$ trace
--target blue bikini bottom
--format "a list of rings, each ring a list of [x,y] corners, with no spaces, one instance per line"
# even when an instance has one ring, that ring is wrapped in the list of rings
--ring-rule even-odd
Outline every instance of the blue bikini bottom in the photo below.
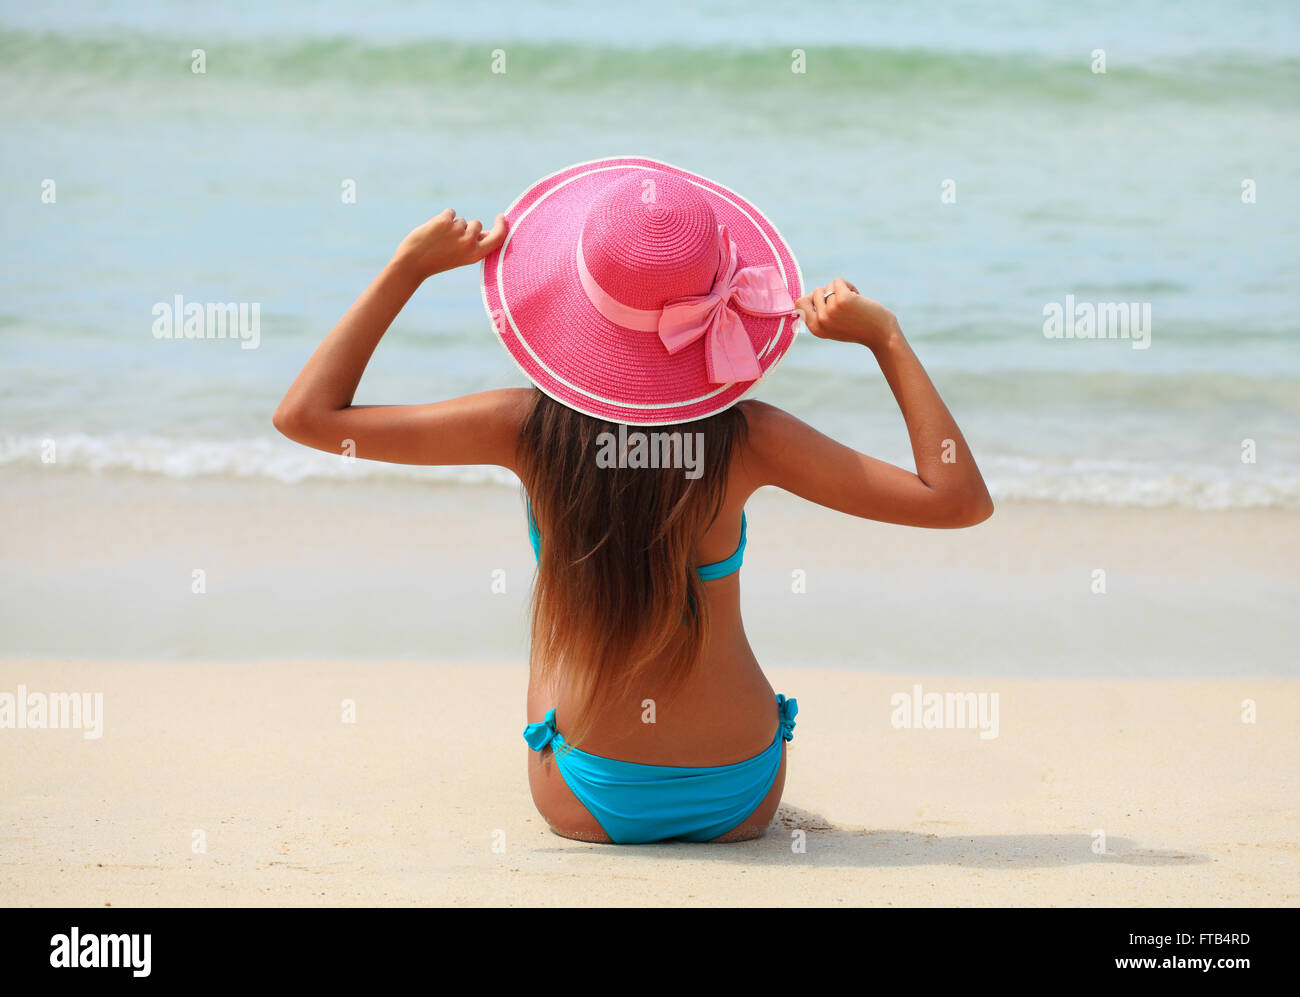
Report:
[[[782,757],[782,742],[792,740],[798,701],[778,695],[779,727],[773,743],[759,755],[730,765],[710,767],[683,767],[648,765],[606,758],[568,747],[555,725],[555,709],[550,710],[542,722],[528,724],[522,735],[532,750],[539,751],[550,745],[563,780],[615,843],[643,843],[677,838],[692,841],[711,841],[738,826],[758,808],[774,785]]]

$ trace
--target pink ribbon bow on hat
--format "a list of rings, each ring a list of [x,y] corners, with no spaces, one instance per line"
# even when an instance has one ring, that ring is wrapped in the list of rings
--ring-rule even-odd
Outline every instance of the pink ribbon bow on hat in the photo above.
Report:
[[[737,309],[757,316],[798,318],[799,313],[777,268],[771,265],[752,266],[737,270],[738,258],[737,248],[725,226],[719,226],[719,240],[723,258],[713,287],[707,294],[674,300],[665,305],[659,318],[657,331],[669,354],[674,354],[702,337],[705,341],[706,372],[709,382],[717,384],[755,380],[762,374],[757,355]]]
[[[758,359],[737,309],[758,316],[800,318],[778,269],[771,265],[745,267],[737,271],[738,251],[725,226],[718,226],[718,239],[722,260],[713,286],[708,293],[669,301],[661,310],[644,310],[624,305],[603,290],[587,270],[580,236],[575,254],[579,279],[590,302],[609,322],[633,330],[657,333],[669,354],[674,354],[704,336],[707,378],[716,384],[755,380],[762,374]]]

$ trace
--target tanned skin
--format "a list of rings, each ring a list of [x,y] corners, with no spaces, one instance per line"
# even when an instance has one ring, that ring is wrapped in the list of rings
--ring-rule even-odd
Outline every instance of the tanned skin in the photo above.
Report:
[[[841,277],[804,295],[795,303],[807,329],[815,338],[871,350],[904,416],[917,470],[913,472],[876,459],[833,440],[778,407],[752,400],[740,402],[749,423],[748,444],[731,464],[722,511],[698,541],[694,564],[709,564],[729,557],[739,542],[741,512],[752,493],[770,485],[847,515],[907,526],[948,529],[974,526],[992,515],[993,504],[978,467],[956,423],[906,339],[894,314]],[[489,231],[447,209],[410,233],[391,259],[314,352],[277,407],[273,420],[278,431],[300,444],[337,454],[350,439],[358,458],[415,465],[496,465],[518,473],[516,443],[533,393],[524,387],[493,390],[426,404],[354,406],[356,388],[382,336],[422,283],[440,272],[477,263],[503,243],[508,227],[500,214]],[[761,753],[777,736],[776,698],[748,643],[740,613],[738,573],[705,584],[710,600],[711,635],[701,667],[683,688],[660,699],[643,689],[627,710],[611,710],[584,743],[584,751],[646,764],[704,766],[734,763]],[[530,785],[537,808],[557,834],[581,840],[608,842],[604,831],[563,781],[548,751],[527,753]],[[717,841],[739,841],[762,836],[775,814],[785,782],[785,746],[773,789],[748,819]],[[557,702],[530,680],[526,719],[536,723]],[[657,724],[637,723],[641,695],[657,699]]]

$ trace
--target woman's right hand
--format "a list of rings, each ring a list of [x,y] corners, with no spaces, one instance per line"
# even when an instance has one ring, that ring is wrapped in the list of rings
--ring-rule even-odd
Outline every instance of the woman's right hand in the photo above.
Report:
[[[861,295],[855,286],[841,278],[836,278],[831,285],[814,289],[795,303],[809,331],[817,338],[858,343],[874,350],[884,346],[895,336],[901,335],[901,329],[895,315],[880,303]]]
[[[403,240],[393,258],[393,264],[400,270],[421,281],[442,272],[479,262],[503,242],[507,232],[507,225],[504,215],[498,214],[491,229],[484,233],[481,221],[461,219],[453,209],[446,209],[414,230]]]

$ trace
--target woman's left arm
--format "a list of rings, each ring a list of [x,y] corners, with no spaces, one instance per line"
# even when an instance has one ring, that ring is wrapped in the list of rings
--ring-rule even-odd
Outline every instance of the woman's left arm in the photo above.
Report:
[[[506,221],[499,214],[491,231],[484,233],[480,222],[461,220],[450,208],[416,229],[403,241],[394,256],[317,349],[284,396],[272,418],[276,429],[292,440],[320,450],[342,454],[350,442],[354,455],[364,459],[413,464],[496,464],[513,469],[517,434],[530,394],[526,389],[501,389],[423,405],[354,406],[352,402],[359,381],[380,339],[423,281],[434,274],[478,262],[504,242]]]

